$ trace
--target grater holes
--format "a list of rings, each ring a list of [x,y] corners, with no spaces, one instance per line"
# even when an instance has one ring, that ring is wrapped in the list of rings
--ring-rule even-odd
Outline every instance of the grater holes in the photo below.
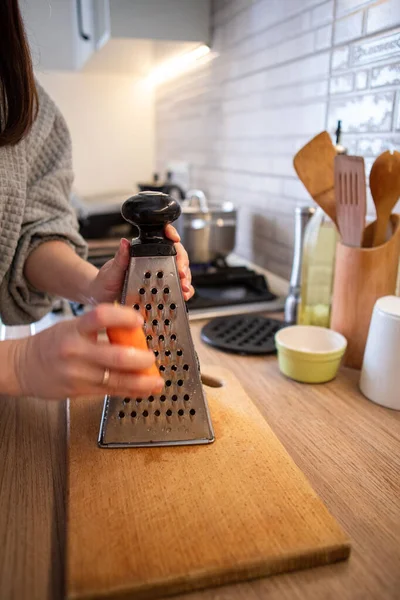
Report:
[[[172,371],[177,371],[178,368],[177,365],[172,365],[171,368]]]
[[[177,351],[177,356],[181,356],[183,355],[183,351],[180,349],[178,350]]]
[[[162,335],[159,335],[158,340],[161,342],[163,342],[165,339],[164,335],[160,334]]]
[[[158,324],[158,320],[157,319],[153,319],[152,324],[155,328]]]
[[[169,387],[172,385],[172,381],[171,380],[167,380],[165,383],[166,386]]]
[[[171,409],[169,409],[166,411],[166,415],[168,416],[172,416],[173,412]]]
[[[149,414],[147,410],[144,410],[142,414],[144,418],[148,417]]]
[[[189,412],[191,416],[194,416],[196,413],[195,409],[193,407]]]
[[[166,400],[166,396],[165,395],[161,395],[160,397],[160,401],[163,402],[167,401]]]
[[[187,371],[189,370],[189,366],[188,364],[184,364],[183,366],[183,370]]]
[[[160,409],[159,411],[158,409],[154,411],[154,415],[157,417],[159,417],[161,414]]]
[[[162,311],[164,309],[164,305],[161,303],[159,303],[157,309],[158,307],[158,310]]]
[[[146,294],[145,293],[145,289],[144,288],[140,288],[139,290],[139,294],[142,295]]]
[[[152,341],[153,338],[152,335],[148,334],[146,338],[148,342]]]
[[[154,396],[150,395],[148,398],[148,401],[152,403],[153,401],[154,403]]]
[[[180,387],[183,386],[183,382],[184,384],[183,379],[182,381],[181,379],[177,381],[177,385]]]
[[[151,273],[148,271],[147,271],[144,276],[146,280],[147,279],[150,279],[151,277]]]
[[[187,401],[189,401],[190,397],[189,394],[185,394],[184,396],[184,400]]]
[[[140,310],[140,305],[136,303],[136,304],[133,305],[133,308],[136,310]]]
[[[169,319],[166,319],[164,320],[164,324],[167,328],[170,324],[170,320]]]
[[[170,307],[170,311],[171,309],[172,311],[176,310],[176,305],[175,303],[171,303]]]
[[[152,307],[151,304],[147,303],[145,307],[147,311],[151,311]]]
[[[176,401],[178,400],[178,396],[175,394],[173,395],[172,396],[172,401]]]
[[[166,368],[164,365],[161,365],[159,368],[160,372],[165,372]]]
[[[121,420],[122,419],[125,417],[125,412],[121,410],[122,411],[119,411],[118,416]]]
[[[167,295],[171,292],[170,291],[169,287],[165,287],[163,291],[164,294]]]
[[[158,271],[157,273],[157,277],[158,279],[162,279],[164,275],[165,274],[161,271]]]
[[[165,356],[169,357],[171,355],[171,351],[170,350],[166,350],[165,352]]]
[[[128,404],[131,400],[131,398],[127,397],[125,397],[123,401],[124,404]]]
[[[181,416],[185,415],[184,414],[184,410],[183,409],[179,409],[178,411],[178,415]]]
[[[142,398],[136,398],[136,403],[140,404],[142,402]]]
[[[136,411],[132,411],[131,413],[131,417],[134,418],[138,417],[137,416],[137,412]]]
[[[154,353],[155,357],[158,357],[159,355],[159,351],[155,350]]]
[[[170,340],[172,341],[176,341],[177,337],[175,334],[173,334],[170,336]]]
[[[157,288],[152,288],[151,290],[151,294],[154,295],[156,295],[158,292]]]

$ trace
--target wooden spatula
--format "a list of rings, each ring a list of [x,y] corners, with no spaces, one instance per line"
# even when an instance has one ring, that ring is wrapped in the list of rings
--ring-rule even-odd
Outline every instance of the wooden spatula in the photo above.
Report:
[[[337,225],[334,189],[334,160],[337,153],[328,132],[324,131],[316,136],[301,149],[295,156],[293,161],[294,167],[298,176],[314,200],[332,220]]]
[[[400,196],[400,153],[396,151],[392,152],[386,151],[376,159],[371,169],[370,176],[370,187],[377,214],[373,242],[373,246],[378,246],[382,244],[386,241],[386,234],[391,212],[395,206]]]
[[[357,156],[336,155],[334,163],[336,210],[338,227],[340,232],[343,244],[347,246],[361,247],[365,225],[366,207],[366,187],[364,158]]]

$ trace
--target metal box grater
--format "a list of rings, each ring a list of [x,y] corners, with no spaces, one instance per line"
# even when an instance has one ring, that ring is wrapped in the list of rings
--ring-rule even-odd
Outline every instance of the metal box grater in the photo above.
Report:
[[[200,368],[190,332],[189,323],[176,263],[176,252],[173,243],[164,236],[165,225],[177,219],[180,214],[180,207],[176,200],[162,193],[143,192],[125,201],[122,208],[122,214],[125,219],[139,228],[139,237],[132,242],[130,251],[131,257],[120,302],[140,311],[145,320],[144,326],[149,347],[154,351],[158,367],[166,383],[161,394],[144,398],[124,398],[106,395],[102,415],[98,442],[100,447],[109,448],[204,444],[210,443],[215,439],[206,400],[201,383]]]

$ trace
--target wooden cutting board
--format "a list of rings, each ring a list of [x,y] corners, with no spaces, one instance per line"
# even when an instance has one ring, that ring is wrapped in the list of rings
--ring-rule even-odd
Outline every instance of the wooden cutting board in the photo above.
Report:
[[[206,368],[205,372],[223,381],[223,388],[206,388],[216,439],[213,444],[205,446],[133,449],[99,449],[96,444],[103,400],[84,399],[70,402],[68,527],[67,540],[67,598],[148,599],[164,597],[170,594],[325,564],[347,558],[351,550],[348,539],[287,453],[233,374],[221,368]]]

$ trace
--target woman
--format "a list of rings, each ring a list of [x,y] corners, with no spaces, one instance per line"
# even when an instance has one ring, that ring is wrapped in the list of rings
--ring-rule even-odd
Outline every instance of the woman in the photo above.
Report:
[[[120,290],[129,259],[129,241],[122,240],[116,256],[99,270],[85,261],[86,247],[78,233],[75,215],[69,203],[69,197],[73,176],[71,168],[71,143],[65,121],[48,95],[34,80],[31,59],[17,0],[1,0],[0,5],[0,315],[4,325],[34,322],[50,311],[54,297],[59,296],[77,301],[92,299],[98,306],[87,315],[58,324],[30,338],[0,342],[0,394],[33,395],[44,398],[66,398],[84,394],[111,393],[121,395],[140,395],[160,391],[163,385],[162,378],[138,375],[138,371],[154,363],[153,353],[120,347],[97,341],[97,333],[102,329],[113,326],[132,327],[141,325],[141,316],[129,308],[112,305]],[[193,294],[187,256],[173,227],[169,226],[165,232],[176,244],[182,289],[186,300]]]

